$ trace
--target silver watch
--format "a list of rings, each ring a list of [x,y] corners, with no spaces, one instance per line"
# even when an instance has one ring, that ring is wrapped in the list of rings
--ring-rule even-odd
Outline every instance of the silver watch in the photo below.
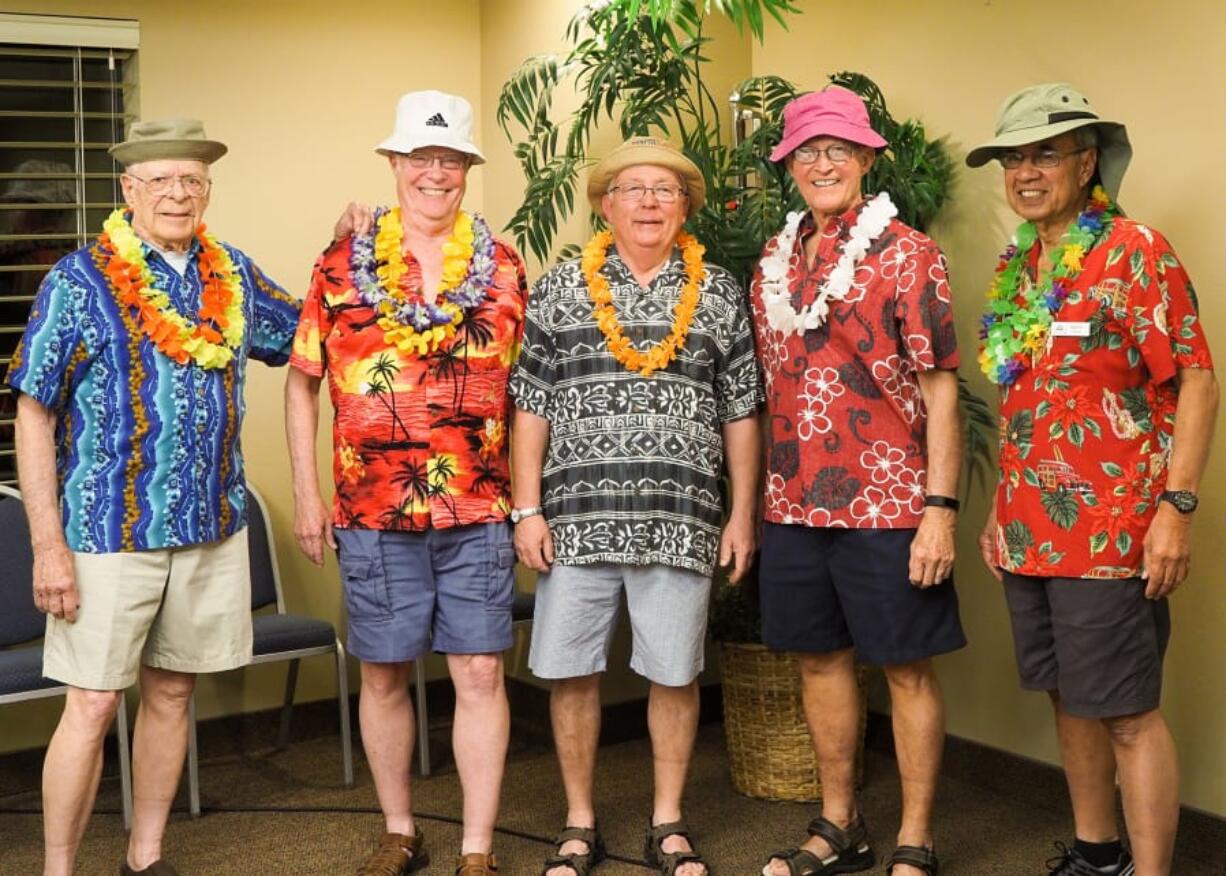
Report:
[[[514,525],[525,519],[534,516],[539,515],[543,513],[543,508],[539,506],[521,508],[513,508],[510,512],[510,520]]]

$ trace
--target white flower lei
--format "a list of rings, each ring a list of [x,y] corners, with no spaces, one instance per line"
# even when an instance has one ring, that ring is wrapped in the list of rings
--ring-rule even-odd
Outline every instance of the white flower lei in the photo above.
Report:
[[[784,227],[775,238],[775,247],[771,254],[762,260],[761,296],[768,323],[776,331],[799,334],[819,327],[825,322],[832,302],[843,301],[852,286],[856,268],[872,244],[885,230],[898,211],[887,193],[882,192],[867,202],[861,211],[847,241],[842,244],[838,260],[812,304],[798,312],[791,305],[791,293],[788,287],[787,278],[790,259],[805,211],[790,212]]]

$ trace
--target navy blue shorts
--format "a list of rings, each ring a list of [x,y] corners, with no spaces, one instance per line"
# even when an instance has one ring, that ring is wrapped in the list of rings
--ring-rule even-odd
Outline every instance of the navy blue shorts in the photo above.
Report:
[[[915,529],[857,530],[768,523],[764,525],[759,571],[764,644],[773,650],[815,653],[828,653],[854,647],[859,661],[879,665],[906,664],[966,646],[953,579],[923,590],[910,584],[908,569],[910,547]]]
[[[514,551],[509,523],[487,523],[421,532],[334,529],[339,549],[339,561],[348,612],[347,650],[361,661],[395,663],[416,659],[430,650],[450,654],[501,653],[512,645],[511,610],[514,597]]]

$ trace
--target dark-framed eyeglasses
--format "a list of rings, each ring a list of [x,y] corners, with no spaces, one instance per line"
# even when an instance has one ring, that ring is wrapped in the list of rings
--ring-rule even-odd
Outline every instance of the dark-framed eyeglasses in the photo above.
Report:
[[[688,194],[682,186],[663,184],[649,186],[639,183],[632,183],[611,187],[607,192],[627,202],[637,202],[642,200],[647,192],[651,191],[657,201],[661,203],[674,203],[682,196]]]
[[[148,193],[154,196],[164,196],[170,194],[174,189],[176,182],[180,185],[185,193],[191,197],[200,197],[207,193],[211,186],[211,178],[193,174],[178,176],[159,176],[148,178],[143,178],[131,173],[125,175],[140,182],[145,188]]]
[[[1042,149],[1032,152],[1024,152],[1020,150],[1006,150],[999,153],[996,158],[1005,169],[1014,170],[1020,168],[1028,158],[1035,167],[1049,169],[1057,166],[1066,158],[1087,151],[1088,147],[1081,147],[1070,151],[1064,152],[1054,149]]]

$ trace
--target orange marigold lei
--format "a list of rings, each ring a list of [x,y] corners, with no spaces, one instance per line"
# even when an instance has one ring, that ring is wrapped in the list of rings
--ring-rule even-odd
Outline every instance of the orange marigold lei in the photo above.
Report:
[[[700,287],[706,272],[702,260],[705,249],[692,235],[682,231],[676,238],[676,245],[680,248],[687,278],[675,307],[672,329],[665,338],[646,352],[639,351],[626,336],[617,316],[609,283],[600,271],[606,263],[608,248],[613,244],[613,232],[604,231],[595,235],[584,247],[580,264],[593,304],[594,317],[612,356],[627,369],[649,378],[655,371],[664,369],[675,359],[684,344],[700,299]]]
[[[196,235],[201,247],[197,260],[202,286],[200,308],[194,326],[173,308],[166,293],[155,287],[139,241],[121,208],[106,219],[99,244],[111,252],[105,265],[105,274],[123,304],[133,309],[142,330],[162,353],[182,366],[194,361],[199,367],[216,369],[225,368],[242,342],[245,325],[242,309],[243,289],[239,273],[223,246],[200,225]]]

